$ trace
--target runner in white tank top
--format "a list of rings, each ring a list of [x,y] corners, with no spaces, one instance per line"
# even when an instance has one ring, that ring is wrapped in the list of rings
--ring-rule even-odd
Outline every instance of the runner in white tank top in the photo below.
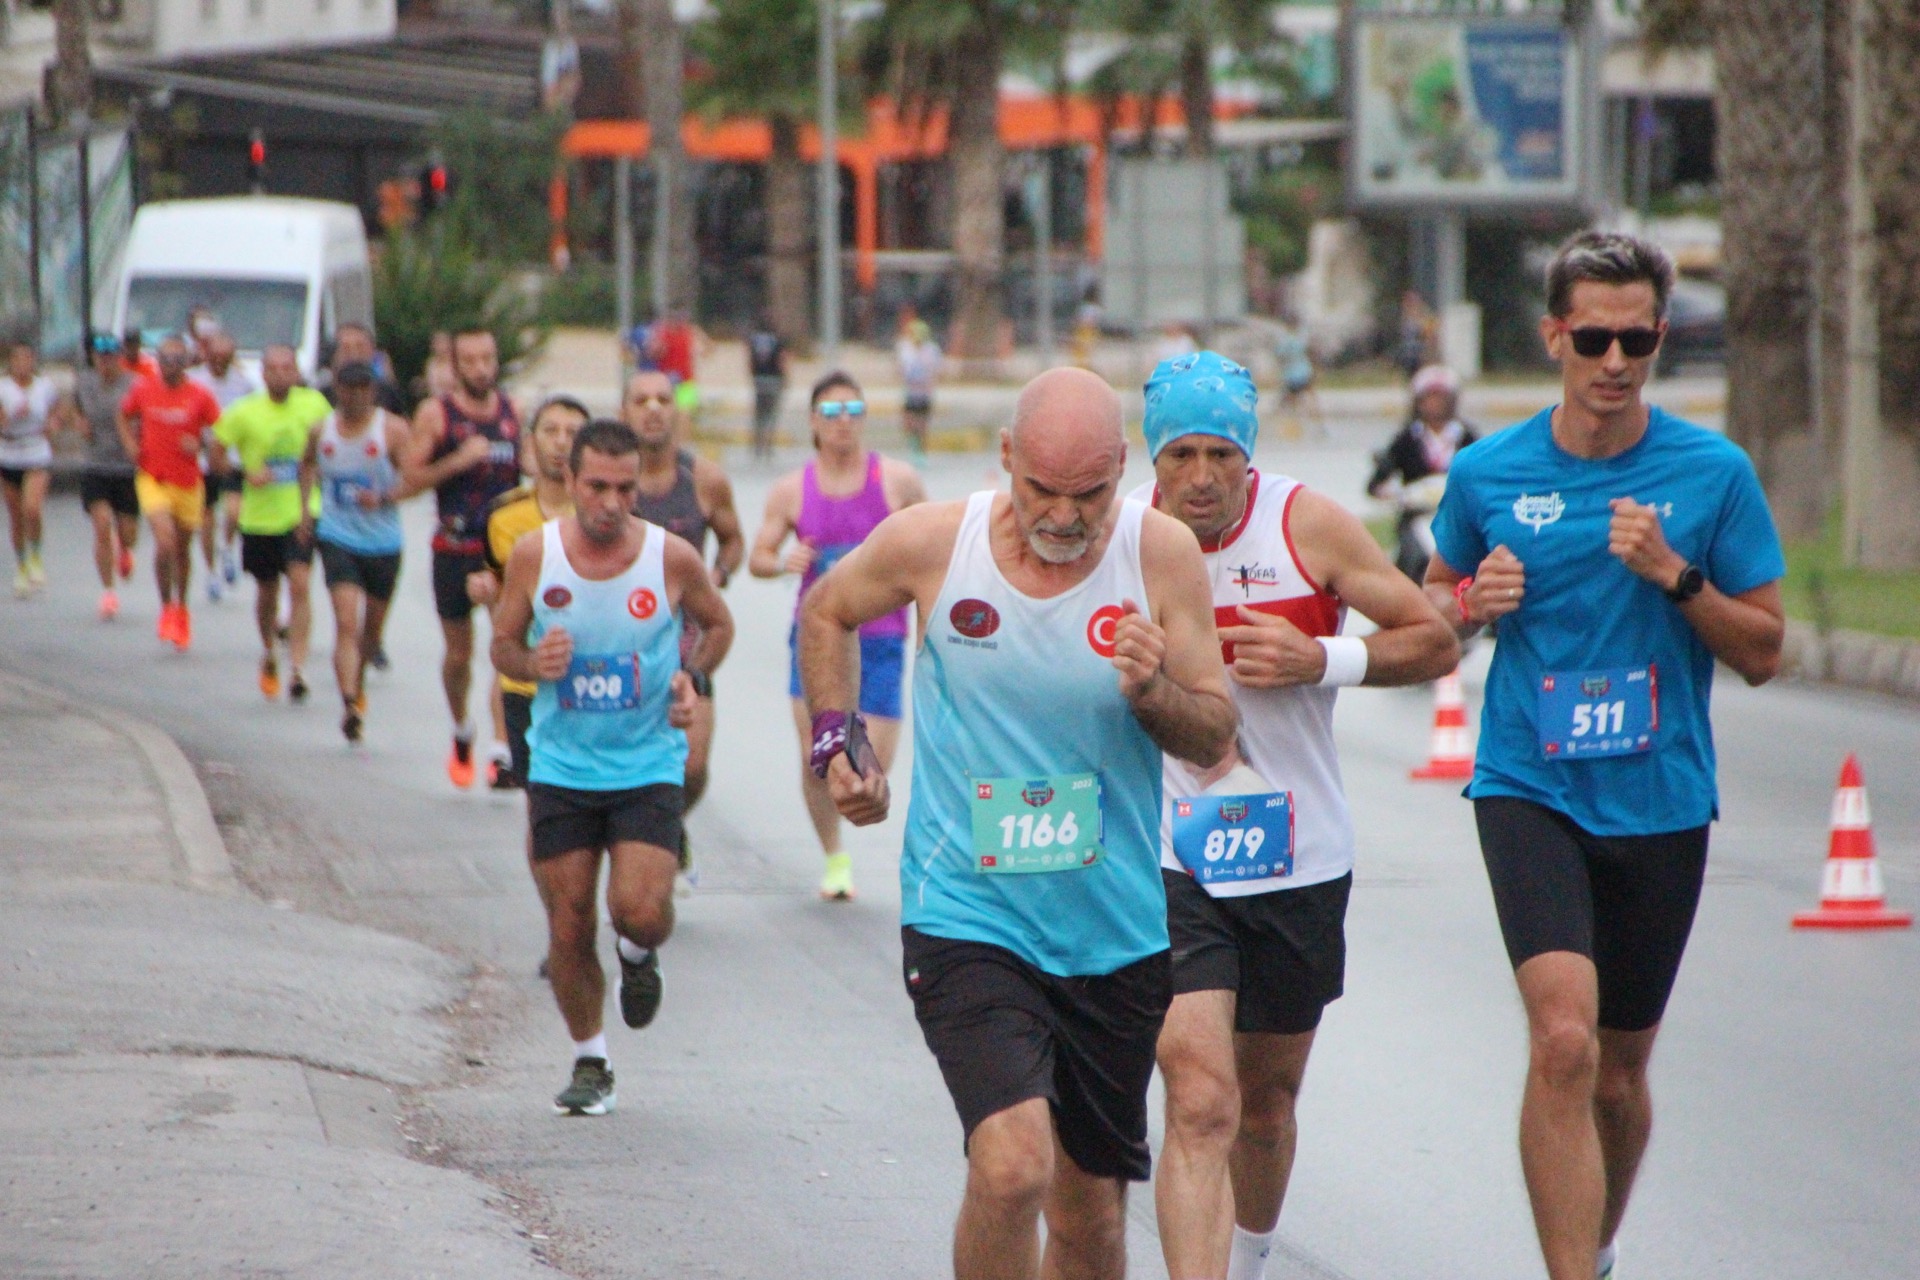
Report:
[[[1162,872],[1168,895],[1175,995],[1159,1045],[1168,1116],[1163,1175],[1156,1186],[1159,1229],[1170,1275],[1260,1277],[1292,1166],[1293,1106],[1322,1010],[1343,990],[1345,909],[1352,880],[1354,835],[1331,730],[1338,686],[1405,684],[1436,678],[1458,661],[1452,631],[1413,584],[1397,571],[1356,517],[1290,478],[1250,466],[1257,430],[1255,391],[1246,369],[1209,351],[1163,361],[1147,384],[1145,432],[1157,479],[1138,495],[1187,524],[1202,542],[1232,698],[1240,714],[1239,763],[1202,772],[1168,756],[1163,773]],[[1236,1141],[1272,1155],[1272,1165],[1244,1186],[1229,1177],[1228,1156]],[[1380,628],[1365,640],[1340,635],[1349,606]],[[1219,1229],[1229,1214],[1238,1219],[1230,1238]]]

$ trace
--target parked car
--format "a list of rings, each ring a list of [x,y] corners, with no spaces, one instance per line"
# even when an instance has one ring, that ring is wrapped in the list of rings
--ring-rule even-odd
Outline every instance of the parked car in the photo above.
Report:
[[[1726,302],[1724,288],[1717,284],[1684,278],[1677,281],[1669,298],[1667,335],[1662,347],[1658,372],[1669,375],[1692,369],[1710,368],[1717,370],[1725,365],[1725,320]]]

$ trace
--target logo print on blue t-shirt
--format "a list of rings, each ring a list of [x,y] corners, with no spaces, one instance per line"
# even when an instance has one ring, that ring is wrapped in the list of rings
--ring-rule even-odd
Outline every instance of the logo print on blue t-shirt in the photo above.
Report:
[[[1545,495],[1522,494],[1513,504],[1514,517],[1519,522],[1532,528],[1537,536],[1541,528],[1547,524],[1556,522],[1564,515],[1565,504],[1559,493],[1555,492]]]

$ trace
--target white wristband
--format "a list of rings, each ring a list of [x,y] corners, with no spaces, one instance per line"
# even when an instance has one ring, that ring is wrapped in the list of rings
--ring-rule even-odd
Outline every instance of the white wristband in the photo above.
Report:
[[[1326,653],[1326,667],[1322,678],[1317,682],[1320,687],[1334,687],[1357,686],[1363,683],[1369,664],[1369,654],[1363,638],[1349,636],[1318,637],[1318,642]]]

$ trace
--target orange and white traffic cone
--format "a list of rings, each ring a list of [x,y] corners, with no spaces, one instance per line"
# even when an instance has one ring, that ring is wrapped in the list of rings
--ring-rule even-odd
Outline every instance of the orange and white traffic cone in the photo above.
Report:
[[[1857,757],[1850,753],[1844,762],[1832,807],[1830,847],[1824,870],[1820,905],[1816,910],[1794,914],[1791,925],[1796,928],[1863,929],[1910,927],[1914,919],[1910,913],[1887,910],[1874,844],[1867,796]]]
[[[1457,669],[1436,681],[1434,718],[1430,744],[1430,759],[1426,764],[1412,770],[1409,777],[1418,780],[1464,780],[1472,777],[1474,758],[1467,725],[1466,708],[1460,677]]]

